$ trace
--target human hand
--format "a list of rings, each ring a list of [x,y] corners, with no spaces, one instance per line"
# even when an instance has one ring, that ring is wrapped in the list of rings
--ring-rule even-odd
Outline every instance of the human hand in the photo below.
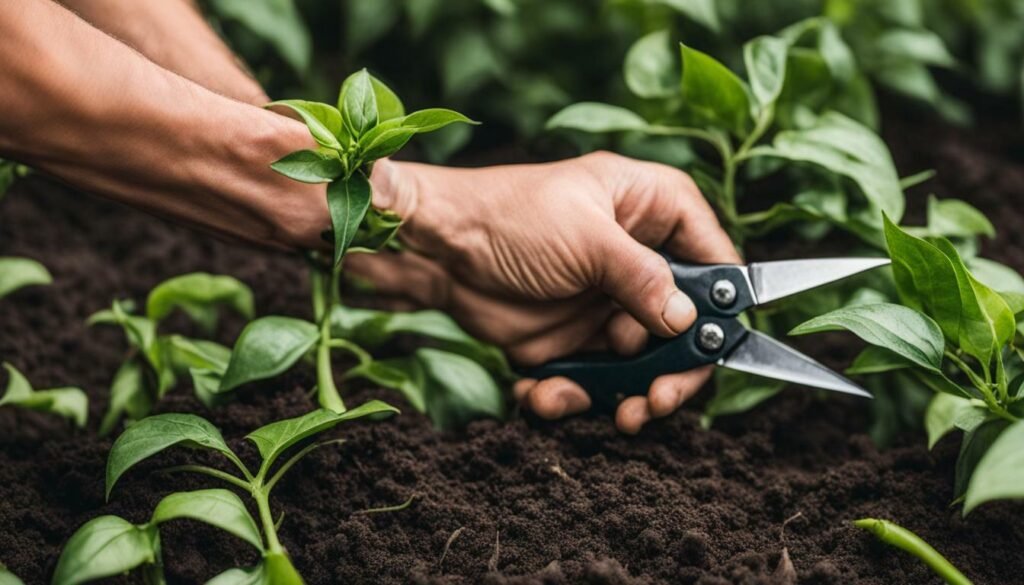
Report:
[[[598,153],[555,163],[464,169],[379,161],[373,173],[375,207],[393,210],[407,220],[400,236],[408,249],[399,254],[351,255],[345,268],[372,281],[381,293],[404,296],[423,306],[445,309],[476,336],[504,347],[514,361],[531,366],[575,352],[608,349],[627,356],[644,348],[649,332],[662,336],[677,335],[690,327],[697,316],[692,301],[676,288],[666,261],[651,248],[663,247],[677,258],[706,263],[736,263],[741,259],[692,180],[684,173],[660,164],[636,161],[608,153]],[[615,422],[622,431],[635,434],[649,419],[669,415],[700,388],[711,373],[708,367],[655,379],[646,396],[629,397],[619,405]],[[564,377],[542,380],[521,379],[514,388],[516,398],[544,418],[558,418],[587,410],[591,401],[582,388]]]

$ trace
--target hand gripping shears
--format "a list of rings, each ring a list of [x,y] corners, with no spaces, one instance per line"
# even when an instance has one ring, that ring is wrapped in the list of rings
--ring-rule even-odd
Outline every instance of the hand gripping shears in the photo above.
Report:
[[[612,409],[625,396],[646,394],[651,383],[659,376],[685,371],[710,364],[778,380],[871,398],[866,390],[811,358],[760,332],[748,330],[737,318],[745,310],[855,275],[891,263],[887,258],[830,258],[763,262],[746,265],[696,265],[680,263],[666,256],[678,288],[691,298],[697,309],[697,319],[691,328],[674,338],[652,338],[641,353],[626,358],[609,354],[576,355],[524,371],[524,376],[540,379],[563,375],[579,384],[590,394],[594,407]]]

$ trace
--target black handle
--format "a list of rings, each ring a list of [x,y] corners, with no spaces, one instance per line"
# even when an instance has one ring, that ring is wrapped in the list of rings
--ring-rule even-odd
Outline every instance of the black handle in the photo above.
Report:
[[[716,362],[730,352],[746,336],[747,331],[735,318],[739,313],[756,304],[742,267],[731,265],[715,265],[703,266],[680,264],[668,259],[678,287],[692,299],[697,309],[698,319],[689,330],[673,338],[652,338],[648,345],[640,354],[626,358],[608,353],[580,355],[554,361],[520,372],[527,377],[541,379],[556,376],[564,376],[576,382],[586,389],[595,408],[611,410],[626,396],[645,394],[653,380],[662,375],[680,372]],[[705,326],[718,326],[724,337],[721,346],[716,349],[706,349],[707,344],[700,343],[700,333]],[[734,293],[731,301],[723,302],[729,295],[720,296],[717,303],[713,293],[717,284],[722,287],[721,281],[728,281]]]

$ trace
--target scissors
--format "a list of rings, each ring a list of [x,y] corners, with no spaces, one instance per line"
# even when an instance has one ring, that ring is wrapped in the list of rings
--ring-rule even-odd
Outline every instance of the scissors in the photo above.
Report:
[[[773,379],[870,398],[871,394],[856,384],[809,357],[760,332],[748,330],[737,318],[745,310],[846,278],[891,263],[887,258],[834,258],[787,260],[734,265],[697,265],[680,263],[665,255],[673,273],[676,286],[691,298],[697,310],[697,319],[690,329],[673,338],[652,338],[643,352],[626,358],[605,353],[574,356],[525,370],[524,376],[537,379],[561,376],[571,379],[584,388],[597,408],[612,409],[626,396],[646,394],[652,382],[659,376],[686,371],[710,364]]]

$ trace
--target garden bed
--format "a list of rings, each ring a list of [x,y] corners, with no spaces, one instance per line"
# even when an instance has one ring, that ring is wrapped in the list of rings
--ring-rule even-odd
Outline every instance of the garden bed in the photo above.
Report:
[[[963,521],[959,509],[949,508],[958,441],[947,437],[930,453],[919,435],[899,436],[891,449],[878,450],[864,432],[870,418],[866,402],[793,388],[748,414],[721,419],[710,432],[701,430],[694,407],[651,425],[638,437],[618,436],[607,417],[586,416],[553,425],[522,414],[507,423],[481,421],[458,433],[437,434],[425,417],[410,412],[384,423],[345,425],[339,432],[349,440],[339,448],[321,449],[302,462],[275,493],[276,509],[284,512],[283,542],[310,584],[435,582],[440,583],[793,583],[775,570],[785,547],[801,583],[933,583],[937,580],[919,561],[885,547],[849,523],[863,515],[893,519],[924,537],[978,584],[1015,582],[1024,571],[1024,530],[1014,519],[1019,505],[988,504]],[[35,178],[22,182],[0,205],[0,255],[25,255],[42,261],[55,275],[52,287],[25,289],[0,304],[0,354],[20,368],[39,387],[78,384],[91,396],[90,430],[75,432],[49,416],[0,409],[0,549],[5,563],[29,584],[47,582],[63,542],[79,525],[100,513],[115,513],[137,522],[146,519],[161,496],[175,490],[212,485],[204,480],[150,473],[182,455],[171,452],[128,473],[104,505],[103,471],[110,443],[93,432],[106,405],[108,384],[122,357],[121,332],[84,326],[84,318],[119,296],[140,300],[153,285],[167,277],[198,270],[234,275],[254,287],[259,314],[303,315],[309,311],[304,266],[298,259],[224,243]],[[885,134],[903,175],[934,167],[941,177],[912,190],[911,210],[920,212],[927,192],[970,200],[996,223],[1000,238],[985,246],[987,256],[1024,270],[1020,202],[1024,186],[1024,165],[1013,162],[1005,128],[1014,122],[980,123],[975,131],[957,130],[935,121],[889,118]],[[222,429],[233,447],[250,456],[256,453],[240,437],[257,426],[314,409],[311,371],[302,368],[279,380],[254,386],[236,403],[208,413],[182,388],[160,403],[157,410],[201,412]],[[229,567],[254,563],[252,550],[206,525],[186,521],[166,526],[165,555],[171,583],[199,583]],[[829,336],[829,358],[851,358],[849,337]],[[363,388],[357,398],[380,397],[402,407],[397,393]],[[415,495],[412,505],[400,511],[364,515],[366,509],[398,504]],[[230,345],[242,323],[226,320],[219,339]]]

